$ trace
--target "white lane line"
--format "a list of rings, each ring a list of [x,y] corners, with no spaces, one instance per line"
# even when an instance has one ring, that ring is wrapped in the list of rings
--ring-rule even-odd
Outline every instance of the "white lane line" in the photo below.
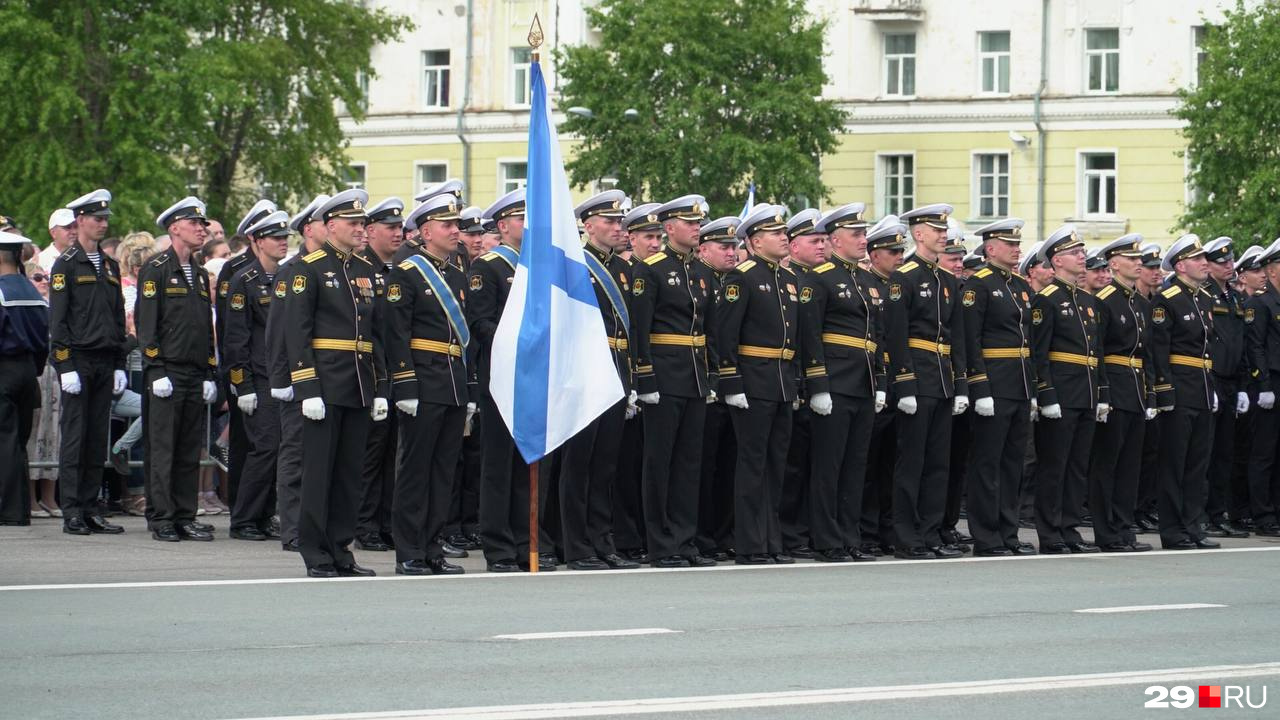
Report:
[[[1241,665],[1211,666],[1090,674],[999,679],[979,681],[702,696],[446,708],[383,712],[306,715],[257,718],[251,720],[407,720],[449,717],[470,720],[512,720],[610,715],[631,715],[850,703],[860,702],[1054,691],[1113,686],[1138,685],[1280,675],[1280,662]]]
[[[678,634],[684,631],[663,628],[635,628],[631,629],[582,631],[541,632],[495,635],[492,639],[505,640],[530,640],[572,638],[635,636],[667,634]]]
[[[1227,605],[1206,603],[1184,603],[1179,604],[1145,605],[1107,607],[1080,609],[1074,611],[1075,613],[1090,614],[1102,614],[1178,610],[1182,610],[1229,607]]]
[[[625,576],[655,573],[672,573],[683,574],[717,572],[784,572],[796,570],[873,571],[877,568],[899,568],[933,564],[954,565],[969,563],[1099,561],[1138,561],[1142,559],[1176,557],[1211,553],[1216,555],[1238,553],[1280,551],[1280,545],[1179,551],[1157,551],[1119,554],[1045,555],[1006,557],[971,557],[914,561],[895,561],[890,559],[867,563],[839,563],[803,562],[792,565],[750,566],[728,564],[696,569],[668,569],[646,568],[611,571],[577,571],[561,570],[536,574],[472,572],[462,575],[434,576],[430,578],[389,575],[317,579],[303,577],[208,580],[156,581],[9,585],[0,586],[0,592],[146,588],[238,586],[243,585],[278,585],[311,583],[328,584],[350,582],[405,582],[432,583],[477,580],[497,580],[516,581],[522,579],[551,581],[557,578],[588,576]]]

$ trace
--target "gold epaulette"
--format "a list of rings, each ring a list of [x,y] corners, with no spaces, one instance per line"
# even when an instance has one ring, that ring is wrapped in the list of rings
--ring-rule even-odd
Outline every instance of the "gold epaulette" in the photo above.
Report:
[[[1048,285],[1037,294],[1047,297],[1051,295],[1060,288],[1055,284]]]
[[[415,267],[411,260],[407,260],[402,261],[398,266],[400,269],[408,271],[413,269]]]
[[[1170,298],[1174,297],[1182,292],[1181,287],[1177,285],[1173,285],[1168,288],[1162,291],[1161,295],[1166,298]]]
[[[1115,285],[1108,285],[1098,292],[1097,299],[1101,300],[1105,299],[1115,292]]]
[[[654,265],[668,257],[664,250],[657,252],[644,259],[644,262],[649,265]]]
[[[319,249],[307,255],[303,259],[305,263],[313,263],[327,256],[327,253],[323,249]]]
[[[835,264],[831,262],[827,262],[814,268],[813,268],[812,272],[819,274],[824,273],[831,270],[835,268]]]
[[[985,267],[974,273],[974,277],[981,278],[989,277],[992,273],[992,269]]]
[[[897,269],[898,271],[905,274],[919,267],[919,264],[914,260],[906,263]]]
[[[740,272],[745,272],[756,266],[756,261],[748,259],[736,266],[735,269]]]

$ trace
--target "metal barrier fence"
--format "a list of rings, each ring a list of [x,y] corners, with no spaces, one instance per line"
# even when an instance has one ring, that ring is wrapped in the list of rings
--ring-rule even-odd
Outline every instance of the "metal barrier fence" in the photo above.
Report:
[[[226,472],[228,468],[220,459],[207,452],[212,440],[212,422],[213,416],[212,405],[206,405],[206,413],[205,426],[206,434],[203,446],[206,450],[207,456],[202,458],[199,462],[200,467],[214,467]],[[56,469],[60,467],[60,459],[46,460],[28,460],[28,469]],[[113,467],[111,460],[110,446],[111,442],[108,434],[108,443],[103,464],[104,469]],[[145,465],[143,461],[130,460],[127,465],[131,468],[141,468]]]

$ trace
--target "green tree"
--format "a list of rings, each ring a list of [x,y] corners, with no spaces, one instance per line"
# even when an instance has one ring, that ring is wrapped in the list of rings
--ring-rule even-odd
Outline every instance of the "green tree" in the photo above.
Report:
[[[737,214],[752,180],[757,184],[758,199],[789,203],[793,210],[806,199],[813,205],[830,195],[818,172],[820,157],[834,151],[845,116],[831,101],[818,99],[826,78],[822,65],[825,25],[807,14],[804,0],[604,0],[588,11],[590,23],[601,31],[599,45],[567,47],[557,58],[562,85],[559,107],[588,107],[594,117],[570,114],[563,128],[583,139],[567,166],[572,182],[583,187],[603,177],[616,177],[623,190],[658,201],[693,192],[705,195],[716,214]]]
[[[335,100],[362,117],[360,74],[371,74],[370,53],[374,45],[393,39],[408,23],[407,19],[348,0],[80,0],[0,0],[0,72],[10,79],[0,137],[0,210],[15,215],[29,234],[38,237],[50,210],[95,187],[109,187],[115,196],[113,225],[120,231],[153,227],[155,215],[192,189],[209,204],[210,215],[234,223],[265,184],[280,203],[302,198],[333,186],[345,159]]]
[[[1178,223],[1206,240],[1223,234],[1234,238],[1239,249],[1253,243],[1253,236],[1259,236],[1264,246],[1280,233],[1280,144],[1280,72],[1280,5],[1266,2],[1250,8],[1238,2],[1235,8],[1227,11],[1221,24],[1207,27],[1202,42],[1203,56],[1196,85],[1180,92],[1180,105],[1173,114],[1187,123],[1183,131],[1188,143],[1188,179],[1195,195]]]

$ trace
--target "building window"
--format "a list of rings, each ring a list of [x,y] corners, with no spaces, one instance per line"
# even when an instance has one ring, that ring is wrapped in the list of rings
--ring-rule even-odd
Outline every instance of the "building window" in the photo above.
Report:
[[[979,49],[981,72],[981,92],[992,94],[1009,94],[1010,50],[1010,33],[1006,31],[1000,32],[979,32]]]
[[[364,189],[366,186],[366,171],[367,169],[365,164],[351,164],[346,167],[341,174],[341,184],[346,189]]]
[[[1119,88],[1119,30],[1113,29],[1086,29],[1086,66],[1088,82],[1088,90],[1092,92],[1117,92]]]
[[[423,106],[427,108],[449,108],[450,51],[446,50],[429,50],[422,53],[423,72],[422,77],[422,90]]]
[[[1081,155],[1081,176],[1083,216],[1087,217],[1109,215],[1115,215],[1117,206],[1116,190],[1117,186],[1116,155],[1112,152],[1088,152]]]
[[[523,161],[514,162],[500,162],[499,171],[499,193],[503,195],[517,189],[525,187],[527,175],[527,163]]]
[[[915,53],[916,45],[914,32],[909,34],[884,34],[884,42],[886,95],[897,96],[913,96],[915,92]]]
[[[186,172],[186,182],[185,186],[188,194],[198,196],[202,194],[203,182],[203,168],[189,168]]]
[[[976,154],[974,164],[976,196],[976,206],[979,217],[988,218],[1004,217],[1008,215],[1009,207],[1009,166],[1010,158],[1007,153]]]
[[[882,191],[880,206],[885,214],[899,214],[914,207],[914,155],[885,155],[880,158],[881,185]]]
[[[530,101],[530,70],[531,50],[527,47],[511,49],[512,66],[511,85],[511,103],[516,106],[528,106]]]
[[[444,182],[447,178],[448,168],[447,164],[441,163],[420,163],[416,165],[416,184],[414,195],[421,194],[428,186]]]
[[[1204,60],[1206,56],[1206,52],[1204,48],[1205,37],[1208,30],[1208,26],[1195,26],[1193,29],[1193,54],[1192,77],[1193,84],[1199,84],[1202,79],[1201,74]]]
[[[359,109],[363,112],[367,112],[368,108],[369,94],[369,75],[363,71],[357,71],[357,82],[360,94]]]

